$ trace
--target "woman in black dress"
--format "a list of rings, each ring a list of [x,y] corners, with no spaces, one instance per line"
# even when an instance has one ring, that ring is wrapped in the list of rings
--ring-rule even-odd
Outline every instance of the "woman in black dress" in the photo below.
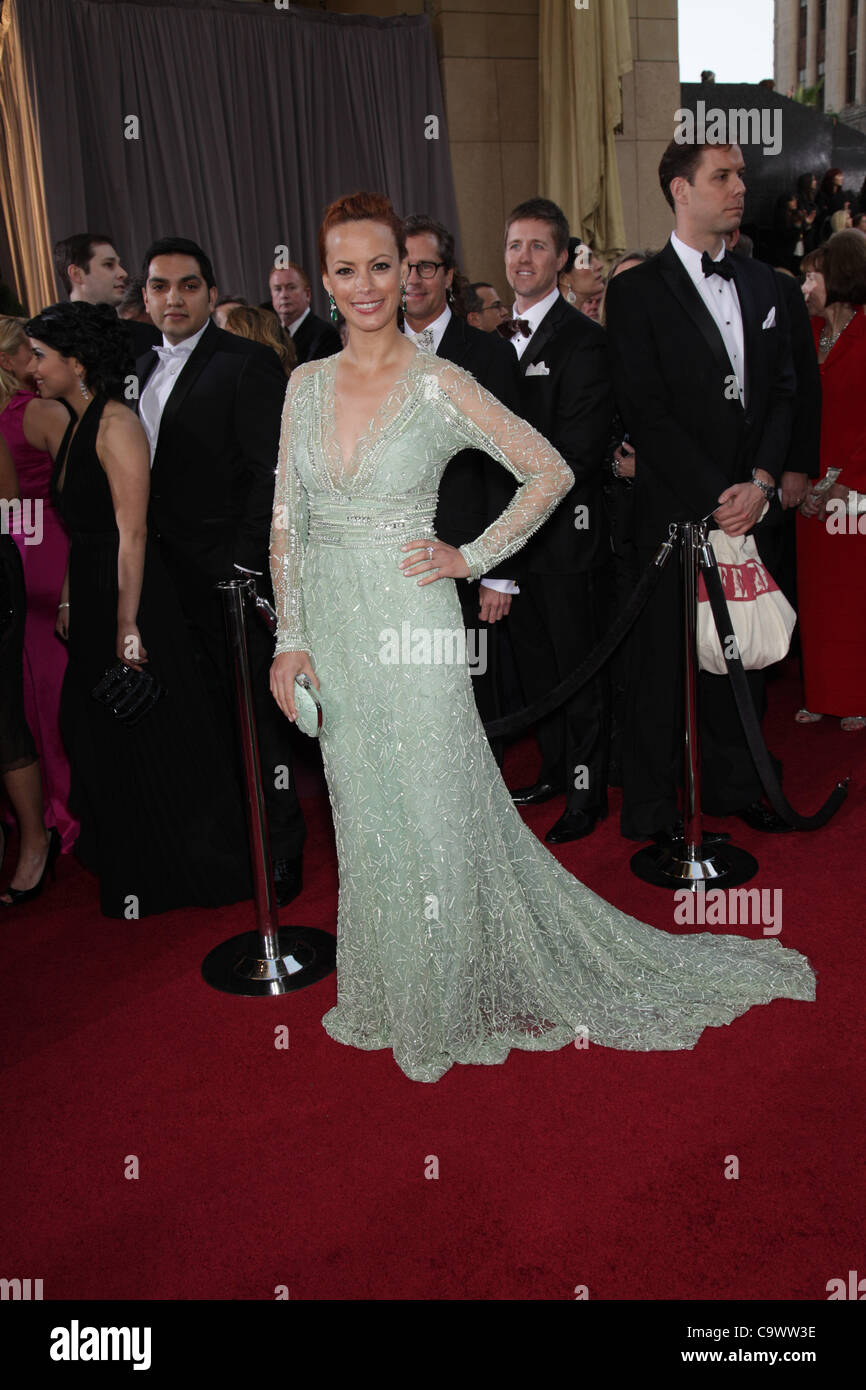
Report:
[[[150,479],[149,448],[142,425],[123,401],[124,377],[132,370],[124,328],[110,308],[80,302],[51,306],[26,325],[37,360],[36,379],[41,396],[66,399],[74,414],[58,452],[52,485],[56,507],[70,535],[68,633],[69,659],[61,700],[61,727],[72,769],[71,804],[82,825],[75,853],[99,878],[103,914],[132,919],[171,908],[228,903],[250,895],[249,864],[241,798],[234,771],[233,730],[220,726],[218,713],[208,702],[176,595],[146,526]],[[93,696],[94,687],[116,663],[150,671],[166,689],[161,699],[133,726],[126,725]]]

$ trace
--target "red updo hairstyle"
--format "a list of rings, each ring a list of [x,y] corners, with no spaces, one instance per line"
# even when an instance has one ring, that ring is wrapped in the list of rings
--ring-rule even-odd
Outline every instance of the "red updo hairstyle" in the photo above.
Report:
[[[328,232],[333,228],[348,222],[363,221],[374,221],[387,226],[394,235],[400,260],[405,259],[406,252],[402,221],[397,215],[390,200],[383,194],[364,192],[357,192],[334,201],[326,208],[318,235],[318,246],[321,271],[327,273],[325,244]]]

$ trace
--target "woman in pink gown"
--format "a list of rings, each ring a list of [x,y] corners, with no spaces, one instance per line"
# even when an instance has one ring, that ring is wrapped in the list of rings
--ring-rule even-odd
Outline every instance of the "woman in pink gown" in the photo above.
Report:
[[[30,379],[33,355],[20,320],[0,317],[0,432],[9,446],[17,475],[21,500],[20,524],[13,532],[23,564],[27,601],[23,670],[25,714],[38,751],[42,776],[46,826],[57,826],[64,852],[71,852],[78,834],[78,823],[68,811],[69,765],[58,728],[60,692],[67,661],[66,647],[57,634],[58,617],[62,626],[69,607],[61,609],[68,553],[68,539],[49,497],[49,484],[53,463],[49,449],[56,451],[69,420],[65,408],[56,401],[44,401],[33,391]]]

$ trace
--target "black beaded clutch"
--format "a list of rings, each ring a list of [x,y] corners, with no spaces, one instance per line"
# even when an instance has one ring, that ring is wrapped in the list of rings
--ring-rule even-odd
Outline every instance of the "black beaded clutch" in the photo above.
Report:
[[[135,670],[121,661],[108,670],[92,692],[93,697],[108,708],[118,721],[128,726],[134,726],[148,713],[165,693],[165,688],[155,676],[146,670]]]

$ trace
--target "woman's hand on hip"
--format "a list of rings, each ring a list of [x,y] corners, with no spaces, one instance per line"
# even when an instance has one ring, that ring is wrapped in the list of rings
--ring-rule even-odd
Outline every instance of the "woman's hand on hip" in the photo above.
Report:
[[[406,551],[421,552],[408,555],[400,562],[400,567],[406,577],[426,576],[416,580],[420,586],[445,578],[468,578],[470,574],[468,565],[459,549],[439,540],[419,540],[405,543],[402,549]]]

